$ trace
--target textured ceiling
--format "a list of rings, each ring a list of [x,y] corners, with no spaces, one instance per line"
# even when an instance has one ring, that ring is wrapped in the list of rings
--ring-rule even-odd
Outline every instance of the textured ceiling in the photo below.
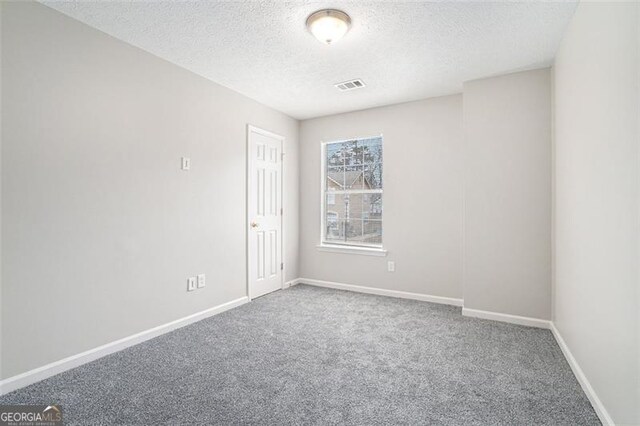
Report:
[[[576,6],[576,2],[517,2],[321,1],[146,1],[42,1],[47,5],[105,32],[296,118],[301,119],[460,92],[464,81],[515,71],[550,65],[565,29]],[[353,24],[351,31],[334,46],[326,46],[314,39],[306,30],[304,23],[309,14],[320,8],[339,8],[350,14]],[[339,92],[332,84],[360,77],[367,84],[367,88],[346,92]]]

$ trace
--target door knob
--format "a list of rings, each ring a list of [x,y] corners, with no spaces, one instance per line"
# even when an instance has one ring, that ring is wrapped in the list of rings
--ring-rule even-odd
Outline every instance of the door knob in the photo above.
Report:
[[[251,222],[250,226],[253,228],[255,228],[259,226],[256,222]]]

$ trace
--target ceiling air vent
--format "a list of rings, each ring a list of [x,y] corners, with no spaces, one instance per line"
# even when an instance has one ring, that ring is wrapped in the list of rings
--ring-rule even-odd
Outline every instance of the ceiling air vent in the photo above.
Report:
[[[341,91],[347,91],[361,88],[365,87],[365,83],[362,80],[358,79],[354,79],[356,80],[352,80],[339,83],[335,84],[335,87],[339,89]]]

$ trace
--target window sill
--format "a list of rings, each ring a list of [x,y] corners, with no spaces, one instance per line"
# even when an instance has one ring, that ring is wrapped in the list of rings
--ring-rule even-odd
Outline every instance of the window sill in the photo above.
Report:
[[[328,252],[348,254],[353,254],[371,256],[376,256],[383,257],[387,255],[387,251],[382,248],[371,247],[362,247],[339,245],[320,244],[316,246],[319,251]]]

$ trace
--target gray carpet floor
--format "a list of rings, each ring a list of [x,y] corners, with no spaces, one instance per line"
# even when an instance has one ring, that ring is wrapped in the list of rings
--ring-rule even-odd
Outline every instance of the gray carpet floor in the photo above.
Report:
[[[342,424],[365,425],[397,424],[488,425],[584,425],[601,424],[549,331],[460,316],[460,308],[300,285],[262,297],[240,307],[207,319],[0,397],[0,404],[15,403],[61,404],[67,424],[149,424],[261,424],[266,425],[305,424]]]

